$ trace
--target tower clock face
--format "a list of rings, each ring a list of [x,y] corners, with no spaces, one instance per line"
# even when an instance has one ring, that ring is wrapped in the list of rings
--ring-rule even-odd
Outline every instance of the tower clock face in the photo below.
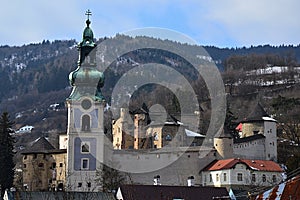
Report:
[[[91,101],[88,99],[84,99],[81,103],[82,108],[86,110],[90,109],[92,105]]]

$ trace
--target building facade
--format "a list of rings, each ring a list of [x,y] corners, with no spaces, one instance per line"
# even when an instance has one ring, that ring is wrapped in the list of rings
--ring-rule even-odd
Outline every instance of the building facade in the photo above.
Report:
[[[33,143],[29,150],[22,152],[23,156],[23,182],[24,190],[29,191],[50,191],[48,190],[57,191],[61,191],[65,189],[66,179],[66,171],[67,153],[66,149],[55,149],[43,136]]]
[[[66,102],[68,110],[68,124],[67,128],[68,142],[67,183],[67,190],[74,191],[98,191],[101,187],[95,180],[97,170],[101,170],[101,163],[104,159],[104,141],[103,118],[103,110],[105,103],[100,89],[104,83],[104,78],[103,73],[97,70],[96,61],[96,45],[94,41],[93,33],[90,27],[91,20],[87,19],[86,24],[87,25],[83,33],[83,39],[78,45],[79,56],[77,69],[70,73],[69,77],[70,83],[73,88],[72,92]]]
[[[253,188],[259,186],[270,186],[275,185],[283,181],[283,170],[278,164],[273,161],[261,160],[257,160],[239,159],[231,158],[233,159],[218,160],[214,161],[201,171],[202,177],[202,185],[206,186],[223,187],[231,188],[237,190],[243,190]]]

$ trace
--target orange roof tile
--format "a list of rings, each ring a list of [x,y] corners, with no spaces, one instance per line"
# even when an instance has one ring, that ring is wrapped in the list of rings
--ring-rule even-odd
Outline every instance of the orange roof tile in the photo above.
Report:
[[[234,158],[232,159],[218,160],[213,162],[206,167],[203,171],[214,171],[218,170],[229,169],[233,168],[236,164],[240,163],[244,164],[249,168],[253,170],[260,171],[266,171],[279,172],[283,172],[282,168],[275,162],[274,161],[262,160],[258,160],[240,159],[236,159]]]

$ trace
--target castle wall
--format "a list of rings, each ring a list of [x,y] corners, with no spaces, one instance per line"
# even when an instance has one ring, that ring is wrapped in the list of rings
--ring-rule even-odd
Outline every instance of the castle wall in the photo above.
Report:
[[[140,156],[137,151],[133,152],[132,154],[121,151],[114,151],[113,157],[113,161],[122,165],[122,167],[130,169],[134,167],[132,161],[139,159],[142,161],[149,162],[148,166],[152,164],[154,169],[156,163],[160,160],[169,161],[176,160],[174,162],[164,168],[149,172],[141,173],[131,173],[129,174],[131,181],[135,184],[153,185],[153,180],[154,176],[160,175],[160,181],[162,185],[176,185],[187,186],[187,180],[189,176],[194,176],[195,180],[194,179],[195,185],[201,185],[201,177],[199,173],[201,169],[202,169],[214,160],[216,159],[212,150],[207,150],[208,154],[203,157],[198,157],[201,155],[199,147],[193,147],[188,150],[181,155],[178,151],[178,148],[172,148],[160,153],[156,152],[152,152],[147,154],[147,156]],[[202,153],[206,154],[203,150]]]
[[[235,157],[246,159],[260,159],[264,160],[266,159],[265,141],[264,137],[263,139],[259,139],[257,140],[240,143],[235,143],[233,146],[233,152]]]

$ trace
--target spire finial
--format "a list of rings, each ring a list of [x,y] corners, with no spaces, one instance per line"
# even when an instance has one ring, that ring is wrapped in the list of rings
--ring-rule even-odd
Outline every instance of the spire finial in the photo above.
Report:
[[[86,16],[87,14],[87,20],[89,20],[89,16],[93,15],[92,14],[92,12],[88,9],[85,14]]]
[[[87,19],[86,22],[88,28],[90,24],[91,23],[89,19],[89,16],[93,15],[92,14],[90,10],[88,9],[85,14],[86,16],[87,14]]]

